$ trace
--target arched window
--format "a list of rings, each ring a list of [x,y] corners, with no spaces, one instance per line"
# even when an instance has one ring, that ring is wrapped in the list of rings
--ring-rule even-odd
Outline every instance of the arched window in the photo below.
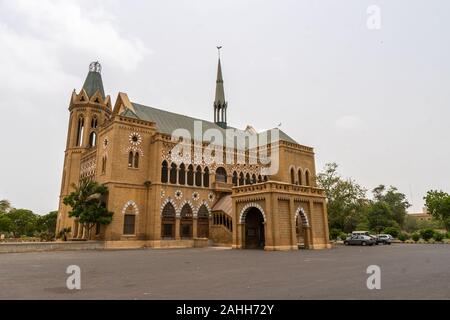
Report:
[[[175,237],[175,220],[176,214],[175,209],[172,203],[167,203],[162,212],[162,218],[161,235],[163,239],[174,239]]]
[[[136,215],[134,211],[134,207],[130,205],[126,210],[125,212],[124,219],[124,223],[123,234],[126,235],[135,235],[136,231],[135,230],[136,219]]]
[[[195,184],[197,187],[201,187],[202,185],[202,170],[200,166],[198,166],[196,170],[195,179]]]
[[[129,152],[128,163],[128,167],[131,168],[133,167],[133,162],[134,156],[132,151]]]
[[[90,133],[89,140],[89,147],[91,147],[92,148],[96,146],[97,139],[97,135],[96,135],[95,131],[93,131]]]
[[[255,174],[253,174],[252,177],[252,184],[256,184],[257,183],[257,179]]]
[[[233,175],[232,182],[234,186],[238,186],[238,175],[236,171],[232,173],[234,174]]]
[[[179,176],[179,184],[181,185],[185,185],[186,183],[186,168],[184,164],[182,164],[180,165]]]
[[[311,185],[310,182],[310,175],[309,170],[305,170],[305,180],[306,186],[310,186]]]
[[[250,185],[251,184],[251,180],[250,175],[248,172],[246,175],[245,183],[246,185]]]
[[[263,181],[262,177],[260,174],[258,177],[258,183],[262,183]]]
[[[82,116],[80,116],[78,120],[77,133],[76,146],[81,147],[83,143],[84,124],[84,117]]]
[[[216,171],[216,182],[222,182],[227,183],[227,173],[225,169],[223,167],[219,167]]]
[[[207,188],[209,187],[209,169],[207,166],[204,171],[203,178],[203,186]]]
[[[303,185],[302,171],[300,168],[298,171],[298,179],[299,185]]]
[[[180,232],[180,237],[186,239],[191,239],[193,236],[193,214],[191,206],[189,204],[185,204],[182,209],[181,211]]]
[[[291,184],[295,184],[295,172],[293,168],[291,168],[290,172]]]
[[[245,184],[245,181],[244,174],[241,172],[239,176],[239,186],[241,186]]]
[[[161,174],[161,182],[163,183],[167,183],[168,181],[168,165],[167,161],[163,161],[162,165]]]
[[[194,167],[191,165],[190,164],[188,168],[187,179],[187,183],[189,186],[193,186],[194,184]]]
[[[98,121],[96,117],[93,117],[91,121],[91,127],[92,129],[96,129],[98,125]]]
[[[264,176],[264,182],[268,182],[269,180],[268,176]]]
[[[170,171],[170,183],[172,184],[176,184],[177,182],[177,165],[174,163],[172,163]]]
[[[139,168],[139,160],[140,156],[138,152],[136,152],[134,156],[134,168]]]
[[[197,234],[198,238],[208,238],[209,236],[209,212],[205,205],[203,205],[199,208],[198,212],[197,227]]]

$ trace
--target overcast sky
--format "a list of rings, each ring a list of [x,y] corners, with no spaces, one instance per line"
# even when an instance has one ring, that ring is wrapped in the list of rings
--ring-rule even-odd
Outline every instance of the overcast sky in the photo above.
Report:
[[[420,211],[423,205],[422,198],[427,190],[434,188],[450,191],[449,149],[450,119],[450,2],[446,0],[418,1],[407,0],[371,1],[360,0],[222,1],[100,1],[0,0],[0,198],[10,199],[14,206],[26,208],[42,213],[57,209],[69,113],[67,109],[72,89],[81,89],[91,61],[99,60],[102,64],[105,89],[115,102],[118,91],[126,92],[132,101],[212,121],[217,58],[216,45],[223,45],[222,61],[230,125],[243,128],[249,123],[257,129],[272,128],[282,122],[282,129],[302,144],[315,147],[318,170],[329,162],[338,162],[343,176],[352,178],[370,190],[380,183],[397,186],[413,204],[412,211]],[[367,8],[374,3],[381,9],[381,30],[369,30]]]

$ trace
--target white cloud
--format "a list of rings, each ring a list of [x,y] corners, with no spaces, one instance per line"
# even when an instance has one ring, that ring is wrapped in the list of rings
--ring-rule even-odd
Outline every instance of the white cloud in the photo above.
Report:
[[[362,128],[363,124],[363,122],[358,116],[354,115],[346,115],[337,119],[335,123],[336,127],[340,129],[349,130],[357,130]]]
[[[133,71],[150,51],[141,40],[135,37],[126,37],[119,32],[119,24],[114,15],[110,14],[102,7],[91,2],[87,3],[85,7],[81,6],[81,2],[42,0],[38,1],[32,0],[18,0],[12,1],[2,0],[0,4],[0,8],[3,24],[1,31],[4,37],[16,38],[17,47],[8,46],[8,42],[0,44],[2,51],[9,50],[30,49],[32,51],[24,50],[21,56],[26,55],[30,61],[54,65],[64,59],[65,54],[69,53],[73,55],[97,58],[105,63],[119,67],[124,71]],[[37,58],[33,56],[36,52],[40,54]],[[41,67],[49,67],[45,65]]]

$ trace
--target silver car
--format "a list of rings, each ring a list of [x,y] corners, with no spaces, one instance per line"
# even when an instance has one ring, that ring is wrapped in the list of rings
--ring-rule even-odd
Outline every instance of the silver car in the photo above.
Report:
[[[373,246],[376,242],[372,237],[364,235],[356,235],[348,238],[344,241],[344,245],[348,246],[349,245],[360,245],[365,246],[370,245],[368,246]]]

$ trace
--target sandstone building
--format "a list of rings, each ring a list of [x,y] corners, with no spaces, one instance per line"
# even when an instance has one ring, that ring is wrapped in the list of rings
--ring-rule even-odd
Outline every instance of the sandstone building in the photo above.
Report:
[[[99,63],[92,63],[83,87],[79,92],[73,91],[69,108],[70,113],[61,190],[57,231],[70,226],[73,240],[85,238],[84,227],[67,215],[70,210],[61,200],[72,191],[72,184],[84,179],[92,179],[109,187],[107,206],[114,214],[112,224],[105,226],[98,226],[90,237],[105,241],[112,247],[187,247],[211,245],[231,246],[236,249],[263,248],[267,250],[318,249],[329,248],[326,198],[323,190],[316,187],[314,178],[316,173],[313,148],[301,145],[279,129],[258,133],[250,126],[243,130],[235,130],[227,123],[227,112],[221,63],[219,59],[214,107],[214,122],[205,121],[132,102],[125,93],[119,93],[113,106],[110,96],[105,95]],[[195,131],[200,127],[203,133],[210,131],[226,135],[227,130],[245,137],[243,146],[213,143]],[[259,160],[261,154],[277,157],[277,171],[267,171],[269,164]],[[181,142],[193,152],[177,152],[174,156],[174,149]],[[180,129],[191,137],[175,137],[174,132]],[[248,142],[254,138],[262,142],[255,147]],[[209,154],[215,161],[204,156]]]

